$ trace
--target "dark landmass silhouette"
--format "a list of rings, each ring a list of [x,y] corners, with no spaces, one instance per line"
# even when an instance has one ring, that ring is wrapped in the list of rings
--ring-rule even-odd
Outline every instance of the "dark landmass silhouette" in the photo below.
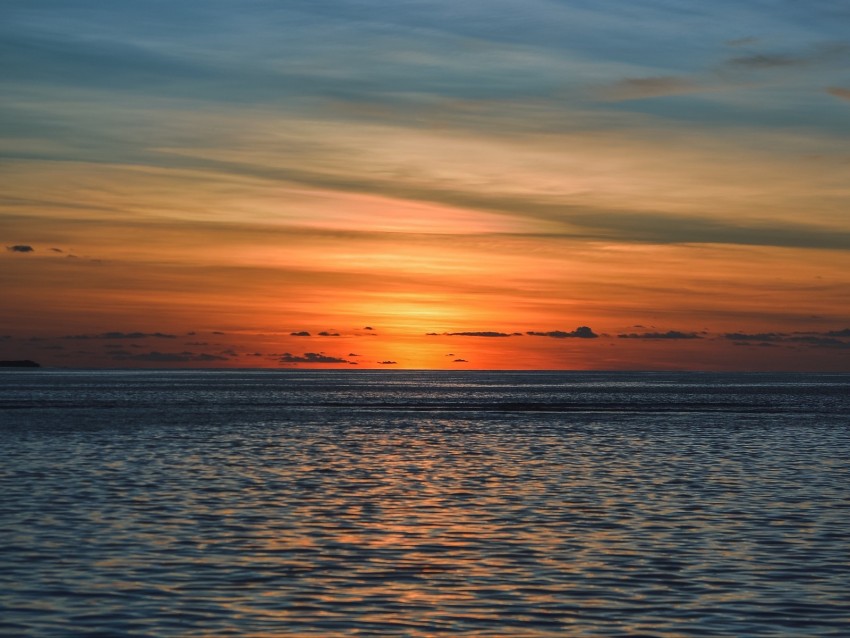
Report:
[[[42,366],[34,361],[28,360],[12,360],[8,361],[0,361],[0,367],[25,368],[39,368]]]

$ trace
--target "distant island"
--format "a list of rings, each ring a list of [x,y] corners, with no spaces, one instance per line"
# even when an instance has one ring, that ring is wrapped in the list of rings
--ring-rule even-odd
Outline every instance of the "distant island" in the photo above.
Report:
[[[30,360],[13,360],[11,361],[0,361],[0,368],[39,368],[42,366],[38,363]]]

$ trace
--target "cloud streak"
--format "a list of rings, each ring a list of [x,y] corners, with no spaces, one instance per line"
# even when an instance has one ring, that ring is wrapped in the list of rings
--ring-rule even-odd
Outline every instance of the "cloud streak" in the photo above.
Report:
[[[671,330],[666,332],[625,333],[616,335],[621,339],[638,339],[661,340],[685,340],[702,339],[700,335],[694,332],[684,332]]]
[[[594,339],[600,336],[592,331],[592,329],[586,326],[581,326],[572,331],[568,332],[562,331],[539,332],[531,331],[526,332],[527,335],[553,338],[558,339],[572,338],[589,339]]]
[[[293,363],[316,364],[331,364],[350,363],[346,360],[341,358],[326,355],[323,353],[316,353],[308,352],[303,355],[297,355],[287,352],[282,355],[278,360],[282,363]]]
[[[137,332],[123,332],[113,331],[97,334],[88,334],[68,335],[61,337],[62,339],[73,340],[106,339],[117,339],[130,340],[150,338],[169,339],[175,339],[178,335],[158,332],[151,333]]]

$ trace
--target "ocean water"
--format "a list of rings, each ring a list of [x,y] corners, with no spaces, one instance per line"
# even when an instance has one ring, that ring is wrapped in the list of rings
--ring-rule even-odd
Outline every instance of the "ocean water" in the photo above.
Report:
[[[850,375],[337,371],[115,371],[7,370],[0,373],[0,632],[10,636],[846,636],[850,635]]]

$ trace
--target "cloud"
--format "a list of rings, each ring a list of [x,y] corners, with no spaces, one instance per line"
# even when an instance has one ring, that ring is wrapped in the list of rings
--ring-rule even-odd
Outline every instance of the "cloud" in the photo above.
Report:
[[[850,328],[846,328],[840,330],[830,331],[823,333],[825,336],[834,337],[850,337]]]
[[[370,331],[374,330],[373,327],[367,326],[362,329]]]
[[[801,57],[795,57],[777,54],[752,54],[754,55],[743,56],[732,58],[727,60],[726,64],[733,67],[740,67],[758,69],[778,68],[801,65],[806,63],[808,59]]]
[[[850,89],[838,87],[830,87],[826,89],[826,92],[832,95],[841,99],[850,101]]]
[[[302,356],[295,355],[287,352],[282,355],[279,360],[283,363],[301,363],[314,364],[337,363],[350,363],[344,359],[325,355],[322,353],[306,353]]]
[[[53,247],[53,248],[48,249],[52,252],[59,253],[64,253],[64,251],[62,249]]]
[[[454,362],[459,363],[464,363],[468,362],[467,360],[458,358],[460,359],[454,359]]]
[[[557,339],[572,338],[580,338],[587,339],[598,338],[598,334],[594,333],[592,329],[586,326],[581,326],[570,332],[560,331],[555,331],[543,332],[529,331],[525,334],[532,336],[537,336],[548,337]]]
[[[398,363],[395,361],[390,360],[386,360],[384,361],[379,361],[378,363],[382,365],[394,365]]]
[[[358,357],[362,355],[355,353],[354,353],[350,353],[346,356],[353,357]]]
[[[28,253],[35,252],[33,247],[29,245],[13,245],[11,246],[7,246],[6,249],[7,251],[21,253]]]
[[[850,347],[850,342],[840,339],[850,337],[850,328],[823,332],[796,332],[791,334],[774,332],[764,333],[728,333],[724,335],[725,338],[733,341],[738,345],[752,345],[752,342],[758,342],[757,345],[763,345],[768,344],[775,345],[779,343],[789,344],[806,345],[813,347],[846,349]]]
[[[189,352],[177,353],[164,353],[156,351],[132,355],[128,353],[120,352],[113,353],[112,359],[118,361],[140,361],[170,363],[201,362],[225,361],[229,360],[225,357],[203,353],[197,354]]]
[[[99,334],[89,335],[82,334],[78,335],[68,335],[61,337],[62,339],[75,340],[98,339],[139,339],[150,338],[175,339],[178,335],[157,332],[153,333],[133,332],[129,333],[119,332],[107,332]]]
[[[621,101],[645,99],[664,96],[688,94],[710,90],[711,87],[697,83],[689,79],[672,76],[658,76],[654,77],[634,78],[626,78],[604,88],[598,92],[601,98],[608,101]]]
[[[811,48],[807,51],[795,55],[766,53],[761,53],[731,58],[725,62],[726,67],[758,70],[779,69],[845,60],[850,50],[850,44],[842,42],[833,42],[829,43],[822,43]]]
[[[618,338],[639,339],[670,340],[681,340],[698,339],[703,338],[694,332],[683,332],[671,330],[663,333],[656,332],[640,333],[618,334]]]
[[[303,337],[310,337],[311,333],[307,331],[297,331],[299,332],[294,332],[290,333],[290,336]]]
[[[558,237],[668,244],[729,244],[805,248],[850,249],[850,231],[782,220],[762,222],[739,219],[718,219],[708,211],[701,217],[658,211],[642,210],[639,215],[632,211],[572,203],[560,197],[537,195],[492,194],[466,189],[445,189],[436,184],[425,187],[405,182],[356,177],[346,178],[325,175],[303,169],[283,168],[261,168],[243,163],[195,158],[194,165],[267,179],[289,180],[316,187],[370,193],[379,193],[384,196],[438,203],[456,207],[504,213],[552,224],[561,231],[548,234],[553,237]]]
[[[754,333],[750,334],[746,333],[728,333],[724,334],[724,338],[736,341],[780,341],[788,335],[781,333],[769,332],[771,333]]]
[[[829,337],[812,335],[810,336],[801,336],[787,337],[786,342],[800,343],[816,347],[827,348],[850,349],[850,342],[842,341],[833,337]]]
[[[483,337],[510,337],[517,333],[512,334],[492,331],[472,331],[470,332],[462,332],[442,333],[447,336],[460,336]],[[427,333],[430,335],[434,335],[438,333]]]
[[[337,337],[342,336],[338,333],[336,333],[328,331],[320,331],[322,332],[318,332],[319,336],[332,337]]]

